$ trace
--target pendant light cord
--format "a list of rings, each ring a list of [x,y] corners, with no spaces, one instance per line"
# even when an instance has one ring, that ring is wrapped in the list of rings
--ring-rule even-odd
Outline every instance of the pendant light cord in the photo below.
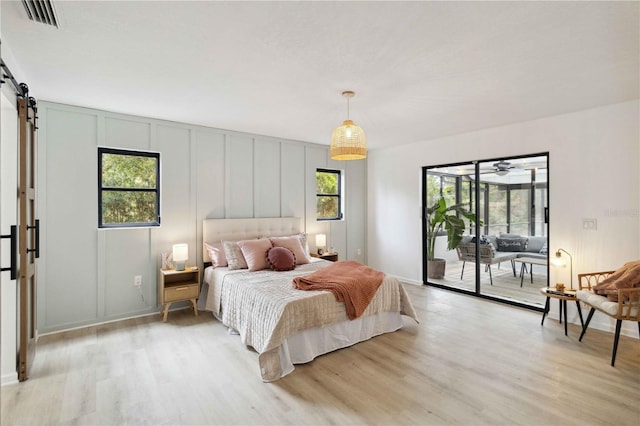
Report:
[[[347,97],[347,120],[350,120],[350,99],[351,98]]]

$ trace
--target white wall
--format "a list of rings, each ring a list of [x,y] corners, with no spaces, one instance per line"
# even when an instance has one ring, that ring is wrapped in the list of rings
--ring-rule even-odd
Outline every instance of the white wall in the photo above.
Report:
[[[10,227],[17,224],[17,204],[18,174],[18,119],[17,102],[15,93],[8,83],[2,86],[1,105],[1,122],[0,167],[2,184],[0,192],[1,217],[0,224],[0,234],[5,235],[10,234]],[[17,382],[16,358],[18,349],[17,342],[17,316],[18,280],[11,280],[9,271],[2,272],[0,293],[1,311],[0,345],[1,373],[0,379],[2,384]],[[11,256],[9,239],[2,239],[1,262],[2,267],[9,267]]]
[[[329,160],[327,146],[137,117],[40,101],[39,106],[39,161],[41,233],[42,250],[39,270],[38,329],[43,333],[158,311],[156,282],[161,252],[168,251],[175,242],[189,243],[190,264],[201,264],[201,222],[205,218],[276,217],[303,216],[307,233],[327,232],[329,243],[337,248],[342,259],[365,260],[366,198],[366,162],[334,162]],[[161,203],[162,225],[158,228],[97,230],[97,146],[159,151],[161,155]],[[345,171],[347,203],[344,222],[316,222],[315,170],[319,167],[334,167]],[[143,276],[142,296],[133,284],[134,274]]]
[[[564,248],[573,254],[575,273],[614,269],[627,261],[640,259],[640,165],[639,104],[638,100],[588,110],[433,140],[370,152],[368,166],[368,259],[370,265],[411,282],[422,283],[421,210],[421,167],[433,165],[544,152],[550,152],[550,249]],[[597,231],[582,230],[582,218],[597,218]],[[612,330],[608,322],[595,323],[603,317],[595,315],[593,325]],[[627,324],[626,331],[636,336],[638,329]]]

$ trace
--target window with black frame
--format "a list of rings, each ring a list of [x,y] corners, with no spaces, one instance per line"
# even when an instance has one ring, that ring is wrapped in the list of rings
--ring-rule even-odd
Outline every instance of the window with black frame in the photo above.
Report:
[[[136,227],[160,226],[160,154],[156,152],[137,151],[99,147],[98,152],[98,196],[99,228]]]
[[[316,184],[317,216],[317,220],[339,220],[343,218],[342,205],[342,174],[340,170],[322,169],[317,169],[316,174]]]
[[[442,287],[512,304],[539,309],[544,305],[544,298],[538,290],[549,283],[548,243],[549,235],[548,217],[549,195],[548,169],[549,153],[536,154],[423,167],[423,279],[426,284]]]

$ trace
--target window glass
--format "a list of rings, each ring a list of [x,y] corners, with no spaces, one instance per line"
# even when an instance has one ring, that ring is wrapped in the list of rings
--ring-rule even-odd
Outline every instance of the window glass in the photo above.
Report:
[[[337,170],[317,169],[316,176],[317,206],[317,220],[338,220],[343,218],[342,209],[342,186],[341,171]]]
[[[156,226],[160,225],[160,203],[159,180],[160,160],[159,153],[132,151],[107,148],[98,148],[99,176],[99,227],[117,227]]]
[[[427,176],[427,183],[426,187],[427,191],[427,205],[430,206],[434,204],[441,196],[441,177],[438,175],[431,174]]]
[[[460,193],[460,199],[457,203],[463,204],[465,209],[469,211],[475,211],[475,195],[471,183],[469,176],[459,176],[461,188]],[[475,233],[475,224],[469,220],[464,217],[460,217],[465,223],[465,227],[470,235]]]
[[[493,235],[500,235],[500,233],[506,233],[508,228],[507,211],[507,186],[490,184],[488,186],[489,190],[488,217],[488,234]]]
[[[515,188],[510,190],[510,227],[509,232],[513,234],[526,235],[531,235],[530,226],[530,217],[531,205],[529,196],[530,192],[530,189]]]
[[[442,194],[448,206],[457,204],[456,201],[456,188],[458,177],[452,176],[442,176]]]

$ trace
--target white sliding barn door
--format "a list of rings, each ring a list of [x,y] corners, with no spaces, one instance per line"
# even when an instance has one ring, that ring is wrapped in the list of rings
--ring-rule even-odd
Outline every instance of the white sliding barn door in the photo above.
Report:
[[[18,115],[16,94],[9,84],[3,84],[0,104],[1,108],[0,117],[0,166],[1,172],[0,183],[0,234],[9,236],[12,226],[18,224],[18,199],[17,195],[18,181]],[[18,351],[17,342],[17,332],[18,328],[17,319],[18,281],[11,279],[10,271],[3,271],[0,276],[1,308],[1,329],[0,333],[1,341],[1,382],[5,384],[17,381],[17,355]],[[2,238],[1,243],[1,263],[3,268],[8,267],[11,261],[11,247],[10,240]]]

